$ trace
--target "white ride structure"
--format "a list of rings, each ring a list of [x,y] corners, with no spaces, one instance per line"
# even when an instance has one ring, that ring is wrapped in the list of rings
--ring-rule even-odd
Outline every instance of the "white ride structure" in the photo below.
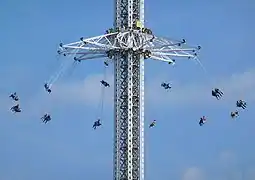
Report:
[[[115,91],[114,110],[115,116],[114,120],[115,124],[114,131],[114,180],[144,180],[144,91],[144,60],[149,58],[154,60],[163,61],[174,64],[176,58],[196,58],[200,46],[196,47],[188,47],[185,40],[178,41],[169,39],[161,38],[154,35],[150,29],[144,27],[144,0],[115,0],[115,8],[114,27],[106,32],[106,34],[89,38],[81,38],[79,41],[67,44],[61,44],[58,53],[67,56],[73,56],[75,61],[79,61],[102,58],[107,58],[114,63],[114,73]]]

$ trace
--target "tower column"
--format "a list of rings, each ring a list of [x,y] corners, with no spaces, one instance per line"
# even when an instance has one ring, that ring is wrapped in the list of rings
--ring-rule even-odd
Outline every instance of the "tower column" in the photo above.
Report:
[[[144,180],[144,61],[143,56],[133,50],[134,44],[132,38],[133,34],[131,30],[130,33],[124,40],[128,46],[128,49],[126,49],[121,52],[117,52],[114,61],[115,77],[114,75],[115,87],[115,103],[114,110],[115,114],[114,153],[114,159],[115,163],[114,172],[114,180]],[[136,21],[140,21],[140,12],[142,9],[142,20],[141,24],[143,25],[143,1],[137,0],[116,0],[115,23],[115,28],[119,28],[122,31],[133,29],[136,25]]]

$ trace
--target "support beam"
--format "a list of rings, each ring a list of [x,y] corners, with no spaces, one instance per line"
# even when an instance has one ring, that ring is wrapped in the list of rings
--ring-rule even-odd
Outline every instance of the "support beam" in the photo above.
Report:
[[[115,104],[114,108],[115,114],[115,129],[114,158],[115,163],[114,174],[114,180],[144,180],[144,104],[144,57],[134,52],[132,48],[134,48],[133,33],[128,32],[128,34],[123,38],[129,49],[126,50],[120,54],[116,55],[114,60],[115,72]],[[139,0],[116,0],[115,27],[122,31],[134,29],[136,26],[136,22],[141,20],[140,17],[140,11],[143,10],[143,3]],[[143,68],[140,68],[141,64]]]

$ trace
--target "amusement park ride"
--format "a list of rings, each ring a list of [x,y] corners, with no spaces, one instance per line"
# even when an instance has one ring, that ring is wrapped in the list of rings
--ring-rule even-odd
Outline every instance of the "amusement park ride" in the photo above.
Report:
[[[71,56],[75,61],[79,61],[102,58],[106,58],[114,64],[114,89],[115,93],[114,108],[114,120],[115,124],[114,133],[114,180],[144,180],[144,59],[152,59],[165,62],[173,65],[178,58],[187,58],[192,59],[196,58],[200,46],[196,47],[188,47],[184,39],[179,41],[157,37],[153,34],[152,30],[144,26],[144,0],[115,0],[115,8],[114,27],[106,31],[104,35],[97,36],[89,38],[80,38],[79,41],[67,44],[61,44],[58,53],[66,57]]]
[[[147,59],[152,59],[174,65],[176,60],[182,58],[195,59],[202,65],[197,58],[197,53],[201,48],[200,46],[194,47],[187,46],[185,38],[179,41],[159,37],[154,34],[152,30],[144,26],[144,0],[115,0],[115,11],[114,24],[113,28],[108,29],[104,35],[88,38],[81,37],[79,41],[67,44],[60,43],[58,54],[67,57],[72,57],[75,63],[80,61],[102,58],[106,58],[105,65],[107,66],[110,61],[114,66],[114,158],[114,180],[144,180],[144,148],[144,61]],[[18,113],[22,111],[19,105],[19,98],[16,92],[8,96],[16,103],[10,110],[14,113]],[[62,72],[53,77],[44,86],[45,90],[50,94],[52,85]],[[218,100],[223,96],[223,92],[218,88],[214,88],[210,94]],[[247,108],[247,104],[243,99],[236,101],[236,107],[243,110]],[[51,116],[47,112],[41,119],[45,124],[51,120]],[[230,113],[232,120],[239,116],[239,109]],[[206,121],[206,116],[200,117],[199,125],[203,126]],[[170,84],[165,82],[160,85],[165,89],[171,89]],[[99,118],[93,125],[94,129],[101,124]],[[106,81],[102,80],[100,83],[106,87],[111,87]],[[155,119],[149,127],[153,127],[157,121]]]

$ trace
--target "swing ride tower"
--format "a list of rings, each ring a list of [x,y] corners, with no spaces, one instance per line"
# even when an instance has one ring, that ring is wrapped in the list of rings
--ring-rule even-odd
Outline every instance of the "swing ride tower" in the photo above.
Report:
[[[176,58],[185,58],[192,59],[196,58],[197,51],[201,47],[188,47],[185,40],[180,41],[162,38],[155,36],[150,29],[144,27],[144,0],[115,0],[115,6],[114,27],[110,29],[103,35],[90,38],[81,38],[77,42],[66,44],[61,43],[58,53],[67,56],[72,56],[75,61],[82,61],[91,59],[106,58],[114,65],[114,89],[115,93],[114,104],[114,180],[144,180],[144,60],[149,58],[155,60],[167,62],[174,65]]]

